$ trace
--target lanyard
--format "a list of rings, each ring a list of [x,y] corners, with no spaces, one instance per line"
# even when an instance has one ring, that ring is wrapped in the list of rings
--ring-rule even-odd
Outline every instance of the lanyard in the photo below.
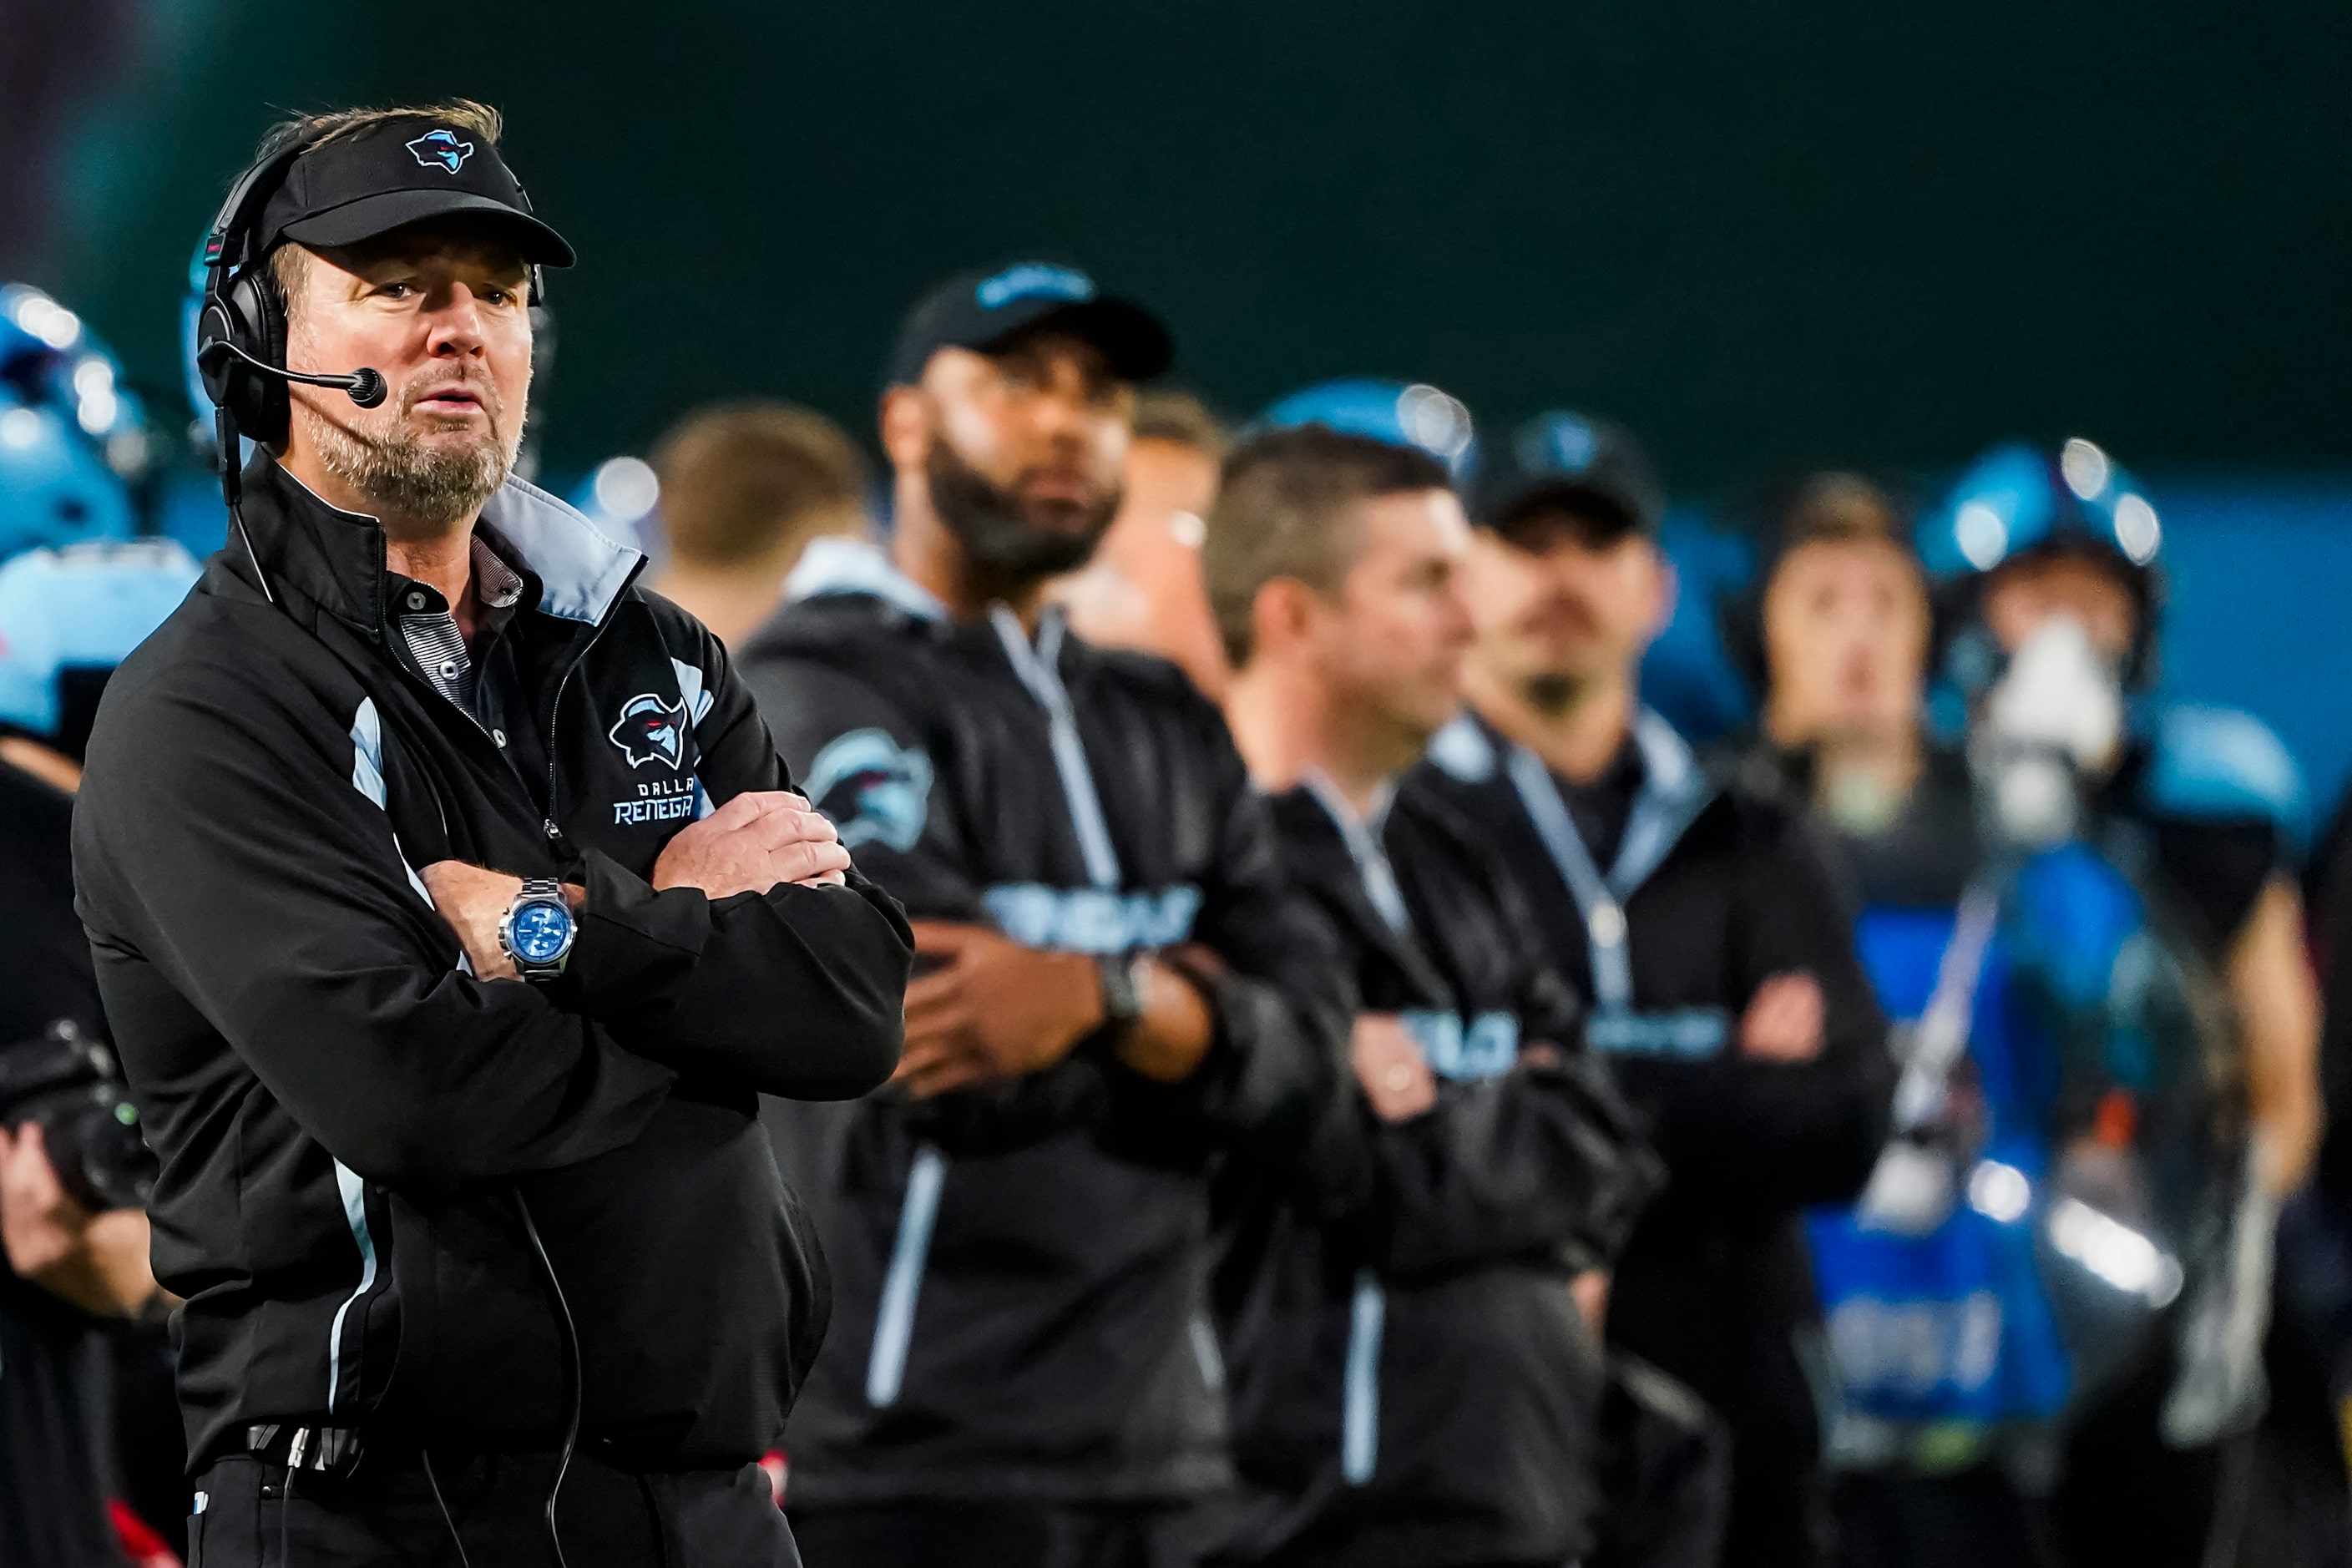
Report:
[[[1894,1101],[1895,1133],[1897,1137],[1930,1123],[1941,1110],[1949,1076],[1966,1050],[1971,1032],[1974,1005],[2001,902],[1995,877],[1980,876],[1966,887],[1956,914],[1953,931],[1939,962],[1936,986],[1916,1026]]]
[[[1549,768],[1528,748],[1514,744],[1505,766],[1534,827],[1584,917],[1595,1002],[1603,1012],[1631,1012],[1633,1004],[1625,903],[1655,870],[1713,795],[1685,746],[1663,719],[1645,708],[1636,718],[1633,733],[1644,763],[1644,781],[1631,812],[1615,861],[1604,877],[1578,831]]]
[[[990,620],[1018,678],[1048,716],[1051,744],[1057,772],[1091,884],[1097,889],[1116,889],[1121,885],[1121,872],[1067,693],[1055,667],[1066,624],[1057,609],[1048,609],[1042,619],[1036,645],[1033,647],[1013,612],[1000,603],[990,609]]]

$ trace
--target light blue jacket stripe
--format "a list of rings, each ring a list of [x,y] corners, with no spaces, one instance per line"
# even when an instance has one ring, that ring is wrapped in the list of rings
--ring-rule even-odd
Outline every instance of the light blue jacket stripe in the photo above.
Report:
[[[881,1293],[868,1363],[866,1391],[869,1404],[878,1409],[893,1404],[901,1391],[922,1274],[937,1215],[946,1163],[943,1154],[934,1145],[919,1145],[911,1163],[896,1238]]]
[[[1033,648],[1012,611],[1000,604],[991,609],[991,621],[1018,677],[1048,715],[1051,743],[1058,774],[1092,885],[1114,890],[1121,884],[1120,869],[1068,696],[1056,669],[1056,657],[1066,626],[1057,611],[1048,610],[1041,625],[1037,643]]]
[[[1357,1274],[1351,1305],[1349,1335],[1344,1375],[1341,1444],[1341,1474],[1349,1485],[1361,1486],[1370,1479],[1376,1467],[1379,1438],[1380,1364],[1385,1312],[1385,1294],[1375,1275],[1368,1268]]]
[[[330,1332],[330,1380],[326,1406],[331,1415],[336,1411],[341,1382],[340,1352],[347,1312],[372,1289],[377,1277],[377,1256],[365,1213],[363,1180],[338,1160],[333,1166],[346,1219],[362,1259],[362,1276],[352,1294],[339,1307],[332,1319]]]

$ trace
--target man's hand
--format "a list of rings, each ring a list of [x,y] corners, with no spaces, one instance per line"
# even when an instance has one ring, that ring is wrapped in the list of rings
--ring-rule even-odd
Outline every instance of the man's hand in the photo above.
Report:
[[[1433,1110],[1437,1099],[1434,1077],[1420,1047],[1395,1015],[1364,1014],[1355,1017],[1350,1036],[1350,1058],[1359,1083],[1376,1115],[1391,1124],[1411,1120]]]
[[[706,818],[689,825],[670,840],[655,864],[650,882],[657,890],[681,886],[695,887],[715,900],[746,891],[763,894],[781,883],[841,886],[851,862],[833,824],[795,792],[772,791],[740,794]]]
[[[1579,1273],[1570,1281],[1571,1296],[1596,1344],[1605,1340],[1605,1325],[1612,1277],[1608,1270],[1596,1268]]]
[[[894,1079],[919,1099],[991,1080],[1017,1077],[1053,1066],[1103,1021],[1099,973],[1092,956],[1027,948],[985,926],[917,920],[912,925],[918,956],[946,961],[941,966],[911,981],[906,994],[906,1045]]]
[[[1752,995],[1740,1022],[1739,1047],[1744,1055],[1762,1060],[1789,1064],[1807,1062],[1818,1056],[1823,1045],[1825,1005],[1820,984],[1811,973],[1799,971],[1775,974],[1766,979]]]
[[[91,1215],[68,1194],[47,1156],[42,1126],[29,1121],[13,1132],[0,1128],[0,1238],[13,1271],[95,1316],[130,1316],[139,1311],[159,1290],[149,1260],[149,1224],[144,1212],[132,1208]]]

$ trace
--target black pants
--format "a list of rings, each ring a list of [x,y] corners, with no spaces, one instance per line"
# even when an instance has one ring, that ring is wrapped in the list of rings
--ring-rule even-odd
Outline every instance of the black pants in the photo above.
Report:
[[[942,1501],[850,1509],[793,1510],[791,1521],[809,1568],[1190,1568],[1196,1528],[1187,1510],[1157,1505],[1035,1505]]]
[[[2058,1560],[2047,1539],[2040,1504],[2021,1495],[2005,1474],[1993,1466],[1981,1466],[1953,1474],[1930,1477],[1872,1473],[1841,1476],[1834,1485],[1841,1568],[2057,1568]]]
[[[449,1512],[446,1520],[420,1461],[371,1456],[349,1479],[294,1471],[255,1458],[229,1458],[212,1465],[196,1482],[199,1512],[191,1521],[190,1568],[554,1568],[556,1559],[541,1511],[553,1468],[551,1455],[436,1456],[432,1467]],[[575,1458],[558,1503],[557,1522],[569,1568],[801,1568],[793,1540],[761,1468],[633,1475],[583,1458]]]

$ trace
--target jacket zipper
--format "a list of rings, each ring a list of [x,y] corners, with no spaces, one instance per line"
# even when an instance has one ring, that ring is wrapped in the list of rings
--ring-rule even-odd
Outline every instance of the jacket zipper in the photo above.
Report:
[[[556,818],[556,793],[560,765],[556,730],[562,701],[572,674],[585,658],[602,630],[600,622],[575,658],[565,668],[561,675],[548,710],[545,741],[548,756],[548,785],[545,800],[543,829],[551,843],[560,843],[563,835]]]

